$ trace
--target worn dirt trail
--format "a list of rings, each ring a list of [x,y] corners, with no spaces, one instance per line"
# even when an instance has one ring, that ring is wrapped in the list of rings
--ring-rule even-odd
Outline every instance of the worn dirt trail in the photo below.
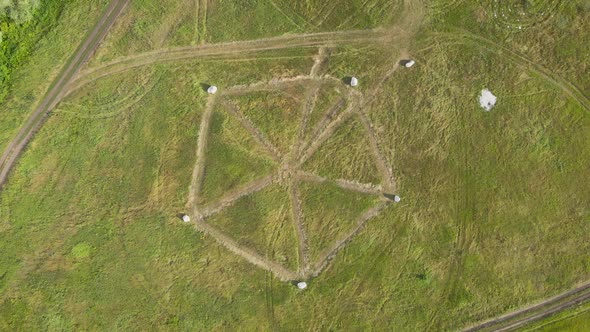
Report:
[[[272,184],[276,175],[272,174],[247,183],[247,184],[229,192],[214,203],[211,203],[199,208],[195,208],[195,215],[205,218],[213,215],[232,205],[241,198],[255,193],[260,191]]]
[[[188,206],[195,206],[199,199],[205,168],[206,151],[209,134],[209,130],[216,98],[215,95],[209,95],[205,111],[200,126],[197,145],[195,166],[193,170],[192,179],[189,189]]]
[[[382,202],[366,211],[360,216],[356,222],[356,227],[348,234],[343,238],[339,240],[329,249],[324,252],[320,257],[315,265],[312,274],[309,276],[316,276],[320,274],[328,265],[331,260],[335,257],[337,253],[345,247],[363,228],[368,220],[377,216],[389,203],[385,202]]]
[[[369,44],[373,43],[394,42],[390,39],[389,30],[378,29],[374,30],[362,30],[316,33],[312,33],[266,38],[256,40],[210,44],[156,50],[121,58],[99,66],[88,69],[80,73],[72,88],[74,90],[97,79],[146,65],[198,58],[202,59],[206,58],[233,59],[248,56],[252,53],[290,48],[319,47],[325,46],[332,47],[340,45]]]
[[[382,195],[383,191],[382,187],[376,185],[357,182],[340,179],[333,180],[311,173],[304,171],[297,171],[297,177],[300,181],[304,181],[316,183],[332,182],[341,188],[347,190],[354,191],[366,194]]]
[[[197,229],[213,237],[217,242],[236,254],[262,269],[270,271],[282,281],[287,281],[296,280],[298,276],[297,274],[289,270],[277,263],[267,259],[252,249],[243,246],[233,239],[213,226],[203,221],[196,221],[194,224]]]
[[[88,61],[118,17],[128,4],[129,0],[112,0],[104,11],[95,26],[91,29],[74,54],[64,66],[62,70],[52,84],[37,108],[33,112],[21,128],[14,139],[8,145],[0,158],[0,188],[3,186],[10,171],[23,150],[34,135],[41,127],[47,118],[49,113],[59,102],[66,91],[67,87],[72,81],[83,65]]]

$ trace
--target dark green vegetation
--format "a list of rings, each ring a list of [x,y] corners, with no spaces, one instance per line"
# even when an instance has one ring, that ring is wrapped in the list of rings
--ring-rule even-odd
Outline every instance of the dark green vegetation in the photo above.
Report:
[[[0,101],[2,108],[0,127],[0,148],[3,150],[8,142],[15,136],[24,119],[34,108],[47,90],[51,83],[51,79],[57,75],[66,61],[72,54],[89,27],[93,25],[107,1],[103,0],[93,0],[73,3],[69,1],[42,1],[37,9],[32,11],[32,17],[26,21],[15,21],[5,16],[0,16],[0,29],[2,33],[2,41],[0,45]]]
[[[153,329],[212,330],[456,330],[554,295],[590,279],[590,186],[586,184],[590,168],[590,128],[589,79],[590,5],[587,0],[566,2],[428,1],[309,2],[267,1],[160,1],[132,1],[88,67],[161,47],[194,45],[311,32],[398,26],[377,42],[325,43],[330,52],[321,72],[339,78],[356,74],[361,83],[357,90],[372,103],[362,105],[378,138],[380,151],[392,169],[402,200],[371,220],[303,293],[251,264],[175,217],[185,210],[200,125],[208,98],[200,84],[217,84],[221,92],[231,86],[309,74],[318,45],[250,53],[232,43],[227,45],[228,54],[141,66],[93,81],[68,95],[29,146],[0,196],[0,330],[138,330]],[[27,63],[13,70],[10,93],[0,108],[0,147],[7,143],[73,49],[105,0],[67,5],[55,26],[41,40]],[[208,220],[268,257],[287,266],[298,263],[294,228],[287,227],[291,217],[287,188],[282,183],[245,197]],[[271,162],[244,163],[248,157],[267,158],[221,108],[214,113],[208,147],[209,179],[203,183],[205,197],[212,200],[245,181],[266,175]],[[300,184],[303,214],[310,244],[317,252],[350,228],[355,216],[374,203],[374,197],[346,191],[329,182],[307,183]],[[369,146],[358,132],[366,130],[355,116],[338,128],[305,165],[317,165],[319,175],[372,183],[381,179],[365,160]],[[290,97],[273,100],[272,96],[303,93],[282,89],[233,99],[239,109],[251,104],[250,119],[279,145],[298,128],[287,113],[257,114],[256,109],[302,110],[286,104]],[[588,318],[581,307],[569,321],[555,316],[543,328],[583,330]],[[319,93],[316,111],[325,112],[343,95],[326,84]],[[492,112],[483,112],[476,101],[480,90],[486,87],[500,98]],[[378,84],[402,53],[418,60],[412,69],[398,68],[382,86]],[[322,122],[314,112],[309,123]]]

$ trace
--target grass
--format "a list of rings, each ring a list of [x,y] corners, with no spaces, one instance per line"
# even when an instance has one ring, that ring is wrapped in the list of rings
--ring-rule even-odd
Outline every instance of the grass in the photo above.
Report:
[[[488,3],[434,1],[424,8],[425,18],[417,35],[391,43],[335,47],[323,71],[338,79],[355,74],[361,80],[357,91],[367,98],[404,49],[417,61],[413,68],[396,70],[364,109],[372,123],[384,158],[392,169],[402,202],[391,205],[369,223],[302,292],[256,267],[175,217],[184,211],[196,155],[196,145],[207,96],[200,84],[216,84],[222,92],[230,86],[309,74],[317,49],[273,50],[228,59],[194,59],[136,68],[94,81],[67,97],[30,144],[0,196],[0,330],[352,330],[437,331],[456,330],[562,292],[590,278],[590,263],[588,241],[590,192],[585,182],[590,169],[590,120],[587,109],[566,91],[568,82],[584,93],[589,90],[587,45],[590,9],[584,0],[565,3],[548,21],[517,32],[498,23]],[[361,9],[360,2],[339,2],[319,27],[296,27],[331,9],[314,2],[274,2],[298,24],[293,24],[269,2],[209,2],[206,24],[195,20],[196,3],[133,1],[88,67],[141,51],[163,47],[274,36],[288,33],[382,26],[401,20],[398,2],[382,2],[391,12]],[[15,88],[3,106],[1,142],[7,142],[43,93],[104,2],[69,6],[53,32],[43,39],[27,65],[16,70]],[[293,267],[297,248],[286,187],[276,185],[239,201],[210,221],[272,259]],[[301,188],[306,229],[316,253],[347,231],[355,217],[373,202],[373,197],[340,190],[333,183],[303,184]],[[244,154],[259,154],[249,146],[247,135],[218,109],[209,159],[221,172],[206,185],[212,198],[246,177],[266,173],[260,165],[255,172],[244,173]],[[332,136],[309,163],[325,176],[373,182],[371,164],[363,164],[368,146],[355,117]],[[252,99],[251,120],[280,144],[293,134],[301,104],[281,94],[261,94]],[[476,103],[479,92],[484,86],[498,96],[498,105],[490,112],[483,112]],[[320,92],[316,110],[324,113],[340,94],[329,84]],[[566,329],[585,328],[586,315],[552,322],[545,328]],[[500,53],[496,44],[513,51],[552,74],[548,78],[508,53]],[[484,37],[487,41],[465,38],[466,33]],[[267,112],[271,109],[298,111],[293,113]]]
[[[331,179],[342,179],[378,185],[383,181],[380,175],[375,164],[375,158],[372,153],[366,131],[361,122],[357,117],[352,117],[343,124],[303,166],[303,169],[313,172],[321,176],[327,177]]]

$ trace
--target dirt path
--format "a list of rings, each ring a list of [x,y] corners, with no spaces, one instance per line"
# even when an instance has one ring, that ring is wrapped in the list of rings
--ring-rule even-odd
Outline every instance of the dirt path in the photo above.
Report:
[[[302,166],[321,146],[343,123],[353,115],[355,111],[358,106],[353,100],[348,105],[346,109],[342,112],[332,121],[327,124],[325,128],[317,137],[310,140],[311,142],[301,154],[297,164],[298,168]]]
[[[528,324],[548,317],[560,311],[568,309],[586,302],[590,302],[590,283],[586,283],[578,287],[533,305],[515,311],[499,317],[465,329],[464,332],[485,331],[513,331]]]
[[[328,265],[331,260],[335,257],[337,253],[345,247],[363,228],[368,220],[377,216],[383,209],[390,204],[386,202],[381,202],[374,207],[367,210],[360,216],[356,222],[356,227],[348,234],[343,238],[339,240],[329,249],[320,255],[318,262],[314,264],[314,269],[311,276],[316,276],[320,274]]]
[[[215,103],[215,95],[210,95],[208,98],[207,103],[200,126],[198,137],[195,166],[193,170],[192,179],[189,189],[188,206],[194,206],[197,204],[201,190],[205,168],[206,160],[206,151],[209,134],[209,130],[212,117],[213,110]]]
[[[242,125],[257,141],[260,145],[264,147],[273,159],[278,163],[281,164],[283,159],[277,148],[268,141],[264,136],[253,124],[250,120],[245,117],[235,104],[228,100],[223,100],[222,102],[226,107],[227,111],[237,119]]]
[[[244,247],[239,244],[234,240],[213,226],[203,221],[196,221],[194,224],[197,229],[213,237],[217,242],[236,254],[242,257],[251,263],[263,269],[271,272],[281,280],[287,282],[285,281],[297,280],[297,274],[287,269],[281,265],[267,259],[252,249]]]
[[[90,58],[118,17],[127,5],[130,0],[112,0],[104,11],[96,24],[81,43],[72,57],[67,62],[58,76],[50,86],[48,91],[39,105],[33,112],[19,131],[14,139],[8,145],[0,158],[0,188],[5,184],[8,175],[21,153],[35,133],[39,130],[51,111],[57,104],[65,92],[67,87],[79,71],[85,62]]]
[[[247,56],[251,53],[291,48],[315,47],[345,45],[379,43],[397,41],[388,39],[388,31],[383,29],[362,30],[331,32],[312,33],[266,38],[256,40],[210,44],[162,49],[133,55],[117,59],[113,61],[81,72],[73,86],[76,89],[97,79],[139,67],[159,63],[198,58],[213,58],[232,59]]]
[[[366,115],[360,110],[358,113],[366,132],[366,136],[367,136],[369,140],[369,144],[374,158],[374,162],[378,169],[384,182],[384,190],[394,193],[397,192],[397,188],[391,169],[387,165],[385,158],[381,152],[377,138],[374,130],[372,124]]]
[[[302,119],[299,128],[296,142],[295,143],[291,150],[290,156],[290,160],[294,161],[299,156],[301,147],[304,143],[305,135],[311,114],[315,107],[317,101],[320,85],[318,81],[312,81],[306,89],[304,96],[304,102],[302,105]],[[318,54],[314,58],[314,64],[310,71],[310,78],[318,78],[319,71],[326,62],[327,58],[327,49],[322,47],[318,50]]]
[[[316,183],[332,182],[341,188],[347,190],[354,191],[366,194],[383,195],[383,189],[379,186],[357,182],[341,179],[332,180],[315,174],[304,171],[298,171],[296,175],[299,180],[304,181]]]
[[[301,207],[300,193],[298,185],[295,180],[290,182],[289,194],[292,208],[292,215],[295,226],[298,239],[299,247],[298,249],[300,262],[299,269],[299,275],[303,276],[307,274],[310,268],[309,242],[306,231],[303,225],[303,213]]]
[[[247,184],[229,192],[217,201],[213,203],[200,207],[192,204],[194,213],[202,218],[206,218],[215,214],[230,206],[242,197],[247,196],[260,191],[272,184],[274,179],[275,175],[269,175],[247,183]]]
[[[299,149],[299,155],[305,151],[312,142],[325,130],[329,123],[333,121],[336,114],[344,108],[346,104],[346,98],[339,98],[328,110],[321,119],[311,133],[309,137],[310,137],[309,141],[302,144]]]

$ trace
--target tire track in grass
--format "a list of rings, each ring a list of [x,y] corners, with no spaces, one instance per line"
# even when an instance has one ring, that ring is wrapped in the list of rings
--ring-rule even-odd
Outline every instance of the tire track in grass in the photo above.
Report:
[[[590,283],[586,283],[578,287],[532,305],[495,318],[465,329],[464,332],[487,331],[513,331],[533,322],[538,321],[551,316],[557,313],[585,303],[590,302]]]
[[[318,97],[320,86],[320,80],[313,80],[305,90],[305,95],[304,102],[302,105],[302,119],[299,127],[297,139],[295,144],[291,150],[290,159],[292,160],[296,159],[299,155],[302,144],[304,144],[304,139],[312,111],[314,110]],[[326,49],[322,47],[318,50],[318,54],[314,58],[314,63],[310,71],[310,76],[312,79],[317,78],[321,67],[327,59]]]
[[[463,137],[459,144],[462,161],[461,165],[456,165],[462,169],[462,175],[457,177],[457,190],[455,199],[457,205],[455,206],[456,214],[456,219],[457,235],[450,263],[449,271],[443,285],[443,289],[441,295],[438,299],[435,309],[428,319],[427,330],[432,331],[439,331],[440,323],[438,319],[444,309],[444,305],[448,303],[456,293],[461,274],[462,269],[464,265],[466,254],[472,241],[467,235],[469,228],[469,222],[474,220],[476,215],[476,202],[473,200],[476,194],[474,178],[469,161],[470,152],[468,145],[472,143]],[[460,132],[467,136],[469,132],[463,116],[461,119],[461,128]]]
[[[381,174],[381,176],[384,180],[384,190],[391,192],[397,192],[397,186],[390,168],[387,165],[387,163],[379,147],[379,142],[377,141],[376,134],[373,128],[372,124],[366,115],[361,111],[358,112],[362,124],[365,129],[366,135],[369,139],[369,143],[372,153],[375,165]]]
[[[298,168],[302,166],[323,144],[340,126],[354,114],[356,108],[358,106],[353,100],[344,111],[337,116],[334,120],[327,124],[325,128],[316,138],[311,140],[311,142],[301,154],[296,167]]]
[[[202,8],[202,16],[201,23],[200,36],[199,41],[200,39],[200,44],[205,44],[206,39],[207,27],[208,7],[208,0],[201,0],[203,5],[199,6]]]
[[[123,57],[85,70],[77,76],[74,86],[79,87],[100,78],[143,66],[182,60],[187,60],[197,58],[217,58],[236,59],[245,57],[252,53],[275,50],[294,48],[332,46],[356,44],[365,44],[375,42],[396,42],[396,37],[392,40],[385,29],[375,29],[373,30],[359,30],[332,32],[309,33],[265,38],[254,40],[219,43],[159,49]]]
[[[314,131],[310,134],[311,139],[301,145],[299,153],[299,157],[301,157],[301,153],[303,153],[315,139],[319,136],[322,131],[324,131],[328,124],[332,122],[336,113],[342,110],[346,104],[346,98],[339,98],[328,110],[313,130]]]

